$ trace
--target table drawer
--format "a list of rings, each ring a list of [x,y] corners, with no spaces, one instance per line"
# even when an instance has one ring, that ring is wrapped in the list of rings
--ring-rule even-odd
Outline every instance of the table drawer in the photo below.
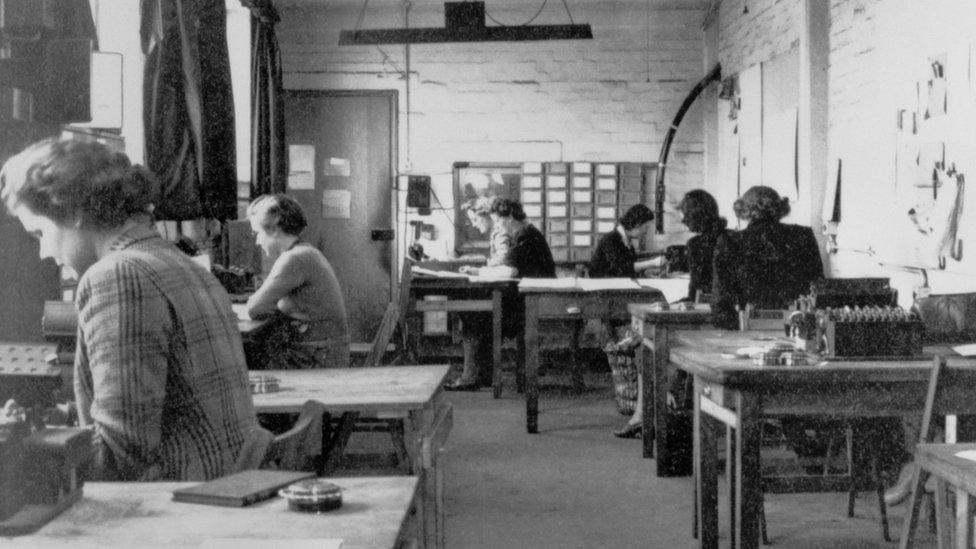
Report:
[[[570,296],[561,297],[545,296],[538,299],[539,306],[538,313],[539,317],[574,316],[581,315],[600,318],[607,315],[609,311],[608,300],[602,297],[592,296]]]

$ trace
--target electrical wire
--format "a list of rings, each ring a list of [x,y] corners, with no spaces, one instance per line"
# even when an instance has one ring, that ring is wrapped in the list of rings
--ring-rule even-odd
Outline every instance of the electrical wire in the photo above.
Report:
[[[486,11],[485,14],[486,18],[490,20],[496,24],[502,26],[526,26],[530,24],[540,15],[547,4],[548,0],[543,0],[542,4],[534,15],[527,21],[523,23],[516,25],[507,25],[499,21]],[[572,18],[570,15],[570,19],[572,22]],[[566,0],[563,0],[564,5]]]
[[[563,4],[568,16],[570,20],[570,24],[575,24],[571,13],[568,7],[566,0],[562,0],[562,4]]]
[[[360,30],[362,23],[364,19],[369,0],[364,0],[363,4],[359,13],[355,27],[354,32],[358,32]]]

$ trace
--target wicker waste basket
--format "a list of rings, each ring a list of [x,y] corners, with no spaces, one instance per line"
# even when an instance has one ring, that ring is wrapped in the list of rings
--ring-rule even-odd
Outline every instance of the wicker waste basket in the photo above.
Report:
[[[623,415],[632,415],[635,409],[638,393],[638,372],[635,360],[635,353],[640,344],[640,335],[629,328],[624,337],[619,342],[609,342],[604,348],[611,371],[614,388],[614,394],[618,412]]]

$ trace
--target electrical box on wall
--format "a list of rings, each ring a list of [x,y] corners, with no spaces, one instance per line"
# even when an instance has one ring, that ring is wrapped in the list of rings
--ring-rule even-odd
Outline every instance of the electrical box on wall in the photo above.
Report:
[[[424,175],[409,175],[407,183],[407,207],[417,208],[421,210],[427,210],[419,212],[423,215],[429,214],[431,191],[431,177]]]

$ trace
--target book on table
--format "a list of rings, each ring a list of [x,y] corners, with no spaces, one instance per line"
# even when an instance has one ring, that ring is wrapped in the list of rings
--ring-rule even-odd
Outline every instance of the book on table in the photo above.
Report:
[[[305,472],[270,470],[246,470],[194,485],[173,490],[173,501],[235,507],[242,507],[274,497],[280,489],[297,481],[316,477],[316,472]]]

